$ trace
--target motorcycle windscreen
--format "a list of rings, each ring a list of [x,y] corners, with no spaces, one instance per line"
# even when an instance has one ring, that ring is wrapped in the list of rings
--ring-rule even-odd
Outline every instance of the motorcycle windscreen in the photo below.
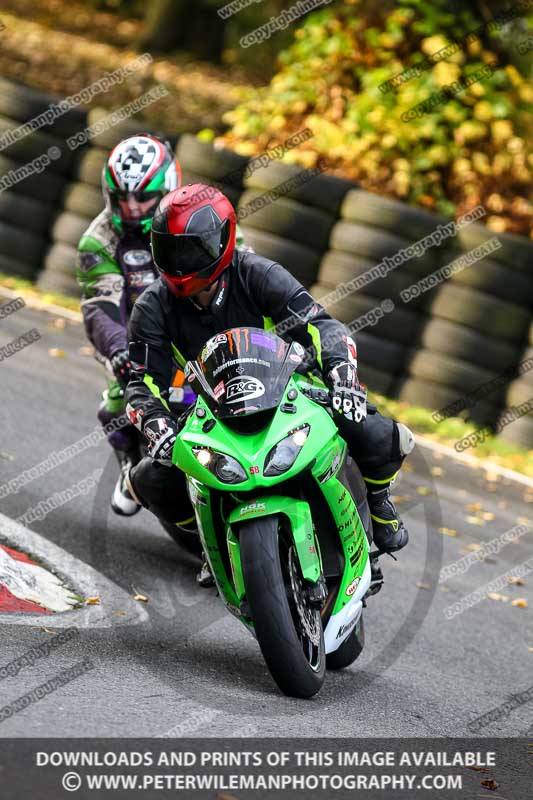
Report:
[[[219,418],[223,418],[272,409],[279,405],[290,377],[301,361],[304,350],[298,343],[288,344],[276,335],[257,328],[234,328],[212,337],[205,345],[197,359],[204,379],[210,390],[210,404]]]

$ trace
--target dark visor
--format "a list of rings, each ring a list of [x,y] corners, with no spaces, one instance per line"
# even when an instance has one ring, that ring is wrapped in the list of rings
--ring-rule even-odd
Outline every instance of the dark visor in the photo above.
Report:
[[[163,194],[161,190],[155,191],[128,191],[120,189],[109,189],[110,198],[115,201],[122,201],[126,202],[130,200],[134,200],[138,203],[143,203],[153,199],[160,200]]]
[[[211,267],[221,257],[225,250],[230,236],[230,223],[227,219],[217,228],[204,234],[171,234],[152,231],[152,246],[154,261],[162,270],[171,276],[182,276],[198,272]]]

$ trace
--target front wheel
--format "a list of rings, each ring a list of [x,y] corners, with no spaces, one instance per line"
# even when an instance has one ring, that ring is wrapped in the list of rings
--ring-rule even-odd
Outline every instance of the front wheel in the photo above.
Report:
[[[323,630],[319,610],[308,605],[304,590],[304,584],[294,543],[281,526],[278,516],[269,516],[242,523],[239,527],[240,551],[246,594],[259,645],[266,663],[278,687],[287,695],[302,698],[310,698],[319,691],[324,681],[326,664]]]

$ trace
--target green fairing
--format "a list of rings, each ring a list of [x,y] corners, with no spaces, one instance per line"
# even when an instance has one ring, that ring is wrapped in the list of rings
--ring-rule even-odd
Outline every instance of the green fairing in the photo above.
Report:
[[[215,418],[203,398],[199,396],[195,408],[201,412],[190,415],[176,440],[173,455],[174,464],[185,471],[203,545],[210,561],[219,591],[230,611],[249,627],[253,624],[243,617],[241,609],[246,593],[240,557],[239,528],[242,521],[272,515],[282,515],[287,522],[295,545],[303,577],[313,583],[320,577],[322,569],[319,542],[315,535],[309,504],[304,500],[268,492],[268,487],[275,488],[310,467],[318,491],[322,493],[336,522],[345,564],[338,595],[331,614],[337,614],[352,598],[346,592],[356,579],[361,578],[369,556],[366,534],[356,506],[350,494],[336,476],[346,454],[346,444],[340,437],[336,426],[325,410],[299,392],[296,400],[291,400],[297,409],[295,414],[286,414],[278,410],[268,427],[258,433],[239,435]],[[269,478],[262,474],[267,454],[275,443],[279,442],[302,424],[310,425],[308,438],[291,467],[281,475]],[[236,457],[248,476],[241,483],[230,485],[222,482],[197,460],[192,451],[193,446],[204,447]],[[211,507],[213,491],[224,492],[226,496],[235,499],[235,505],[223,522],[225,539],[231,569],[228,575],[220,553]],[[304,376],[294,374],[288,383],[280,406],[287,401],[287,392],[311,384]],[[203,429],[209,420],[215,420],[215,425],[206,433]],[[325,480],[329,469],[332,475]]]

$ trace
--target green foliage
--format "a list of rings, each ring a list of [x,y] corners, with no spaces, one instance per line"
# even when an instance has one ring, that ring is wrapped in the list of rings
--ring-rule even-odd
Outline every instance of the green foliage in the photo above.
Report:
[[[533,158],[526,139],[533,101],[533,88],[512,62],[512,54],[507,48],[517,44],[486,28],[453,53],[395,89],[384,92],[379,88],[382,83],[484,25],[474,6],[454,5],[448,0],[399,0],[393,5],[366,0],[340,1],[308,16],[294,32],[293,44],[279,56],[279,69],[268,86],[253,93],[224,119],[232,126],[224,138],[226,145],[253,156],[308,126],[315,136],[285,158],[309,168],[324,158],[332,171],[360,182],[367,189],[452,216],[483,202],[489,212],[486,222],[495,231],[509,230],[528,235],[532,227],[533,207],[528,197],[533,177]],[[488,64],[495,65],[492,74],[455,93],[421,117],[405,122],[401,117],[413,107]],[[525,39],[528,34],[527,23],[522,20],[512,23]]]

